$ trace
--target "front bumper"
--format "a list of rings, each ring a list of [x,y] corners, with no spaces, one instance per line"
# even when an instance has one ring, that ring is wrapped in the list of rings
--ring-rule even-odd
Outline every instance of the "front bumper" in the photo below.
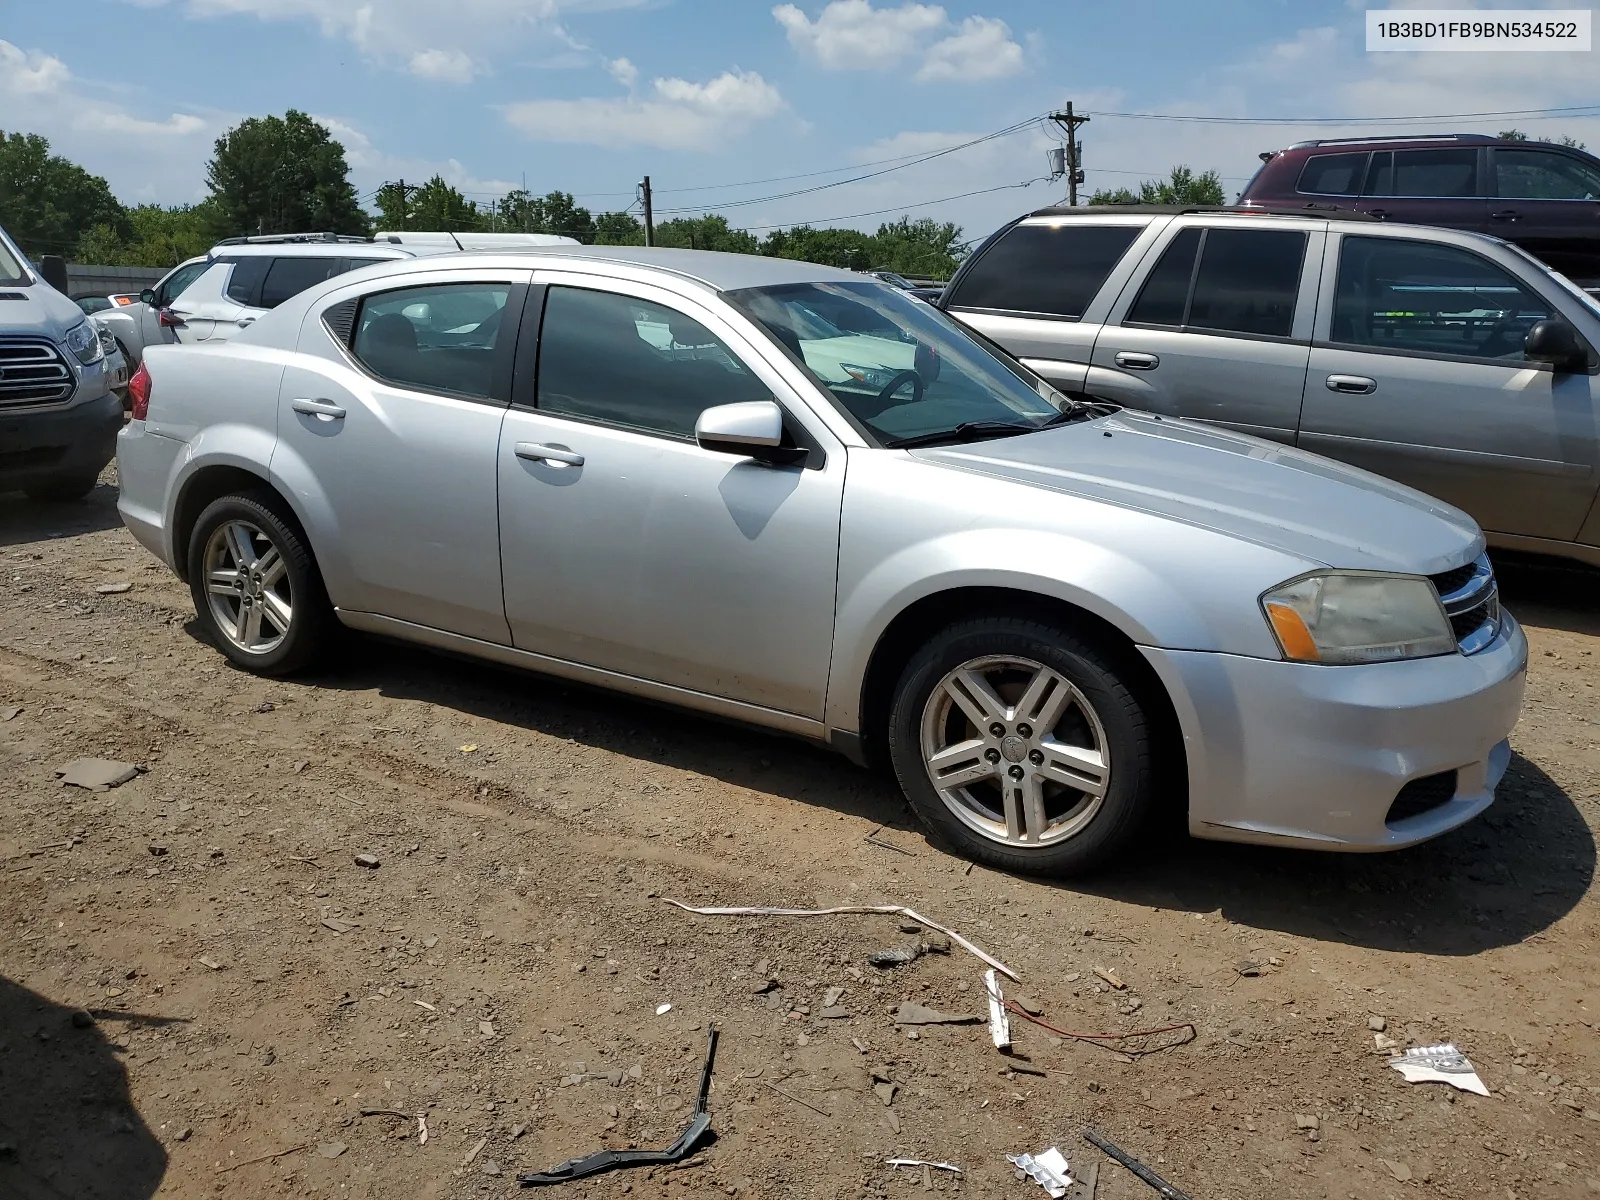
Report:
[[[1188,755],[1190,832],[1199,837],[1351,851],[1387,850],[1415,844],[1457,827],[1487,808],[1510,759],[1508,735],[1518,719],[1526,676],[1527,641],[1519,625],[1507,614],[1497,639],[1479,653],[1364,666],[1317,666],[1212,653],[1141,648],[1173,698]],[[1389,815],[1397,796],[1407,782],[1456,771],[1453,794],[1446,785],[1443,802],[1413,815]]]
[[[92,471],[97,473],[111,460],[124,417],[121,399],[104,389],[98,397],[51,411],[0,412],[0,491],[19,490],[62,476]]]

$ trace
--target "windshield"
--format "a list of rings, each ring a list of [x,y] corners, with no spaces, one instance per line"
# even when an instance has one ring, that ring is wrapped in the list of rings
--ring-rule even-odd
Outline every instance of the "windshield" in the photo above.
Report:
[[[1549,275],[1560,286],[1576,298],[1591,312],[1600,317],[1600,299],[1586,291],[1564,274],[1551,267],[1520,246],[1507,242],[1502,243],[1538,270]]]
[[[29,283],[29,276],[17,258],[7,238],[0,236],[0,285],[15,285]]]
[[[772,286],[729,292],[725,297],[765,328],[825,386],[842,409],[887,447],[911,441],[966,440],[972,435],[989,436],[1028,432],[1079,413],[1059,391],[976,340],[944,314],[883,283],[829,283]]]

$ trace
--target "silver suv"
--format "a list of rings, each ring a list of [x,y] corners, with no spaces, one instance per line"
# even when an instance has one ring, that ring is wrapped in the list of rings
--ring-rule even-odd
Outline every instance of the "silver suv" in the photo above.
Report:
[[[152,348],[132,384],[133,418],[120,438],[121,515],[135,536],[189,582],[201,622],[224,654],[246,670],[275,674],[314,664],[341,626],[370,631],[682,705],[829,743],[858,759],[887,761],[925,825],[967,854],[1008,869],[1079,871],[1128,846],[1157,806],[1183,807],[1197,836],[1360,851],[1410,845],[1464,822],[1492,802],[1521,700],[1527,647],[1518,625],[1500,610],[1481,534],[1464,513],[1355,469],[1221,429],[1075,401],[930,306],[856,274],[780,259],[674,250],[576,248],[391,262],[327,281],[284,303],[224,345]]]
[[[1040,210],[998,231],[958,272],[938,303],[1062,387],[1149,411],[1200,420],[1313,451],[1377,472],[1459,506],[1479,521],[1492,544],[1600,562],[1600,303],[1514,245],[1481,234],[1376,221],[1357,215],[1109,207]]]

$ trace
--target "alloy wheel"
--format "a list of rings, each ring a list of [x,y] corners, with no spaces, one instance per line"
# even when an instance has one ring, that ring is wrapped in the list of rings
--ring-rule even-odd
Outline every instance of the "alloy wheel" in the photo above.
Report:
[[[1011,846],[1036,847],[1059,843],[1082,831],[1101,809],[1112,776],[1108,742],[1103,725],[1084,693],[1061,673],[1038,662],[1016,656],[989,656],[967,661],[948,673],[931,692],[922,715],[920,745],[923,761],[936,793],[953,815],[982,837]]]
[[[286,562],[280,549],[258,525],[235,518],[218,526],[208,538],[204,556],[205,586],[212,617],[219,631],[235,646],[250,654],[267,654],[279,646],[292,625],[294,600]]]

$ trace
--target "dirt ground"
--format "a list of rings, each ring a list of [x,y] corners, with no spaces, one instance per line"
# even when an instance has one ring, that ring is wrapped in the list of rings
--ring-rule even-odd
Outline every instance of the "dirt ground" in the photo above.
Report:
[[[282,683],[238,673],[197,636],[188,592],[119,526],[109,483],[77,506],[0,500],[0,1196],[22,1200],[212,1196],[495,1197],[519,1194],[514,1175],[607,1147],[668,1145],[693,1110],[709,1022],[722,1029],[710,1106],[716,1138],[686,1163],[564,1185],[563,1196],[880,1197],[951,1191],[1024,1200],[1044,1191],[1017,1178],[1004,1156],[1059,1144],[1078,1172],[1097,1162],[1100,1200],[1156,1195],[1081,1138],[1093,1125],[1194,1198],[1570,1197],[1600,1195],[1600,912],[1593,887],[1600,806],[1600,576],[1503,562],[1504,593],[1534,644],[1529,693],[1509,776],[1487,816],[1428,846],[1389,856],[1327,856],[1162,839],[1112,873],[1064,886],[968,868],[918,834],[889,784],[813,747],[553,682],[379,642],[357,641],[339,670]],[[983,1009],[982,964],[959,949],[886,970],[867,964],[873,949],[917,940],[895,917],[709,918],[671,908],[666,897],[702,904],[906,904],[1005,960],[1050,1023],[1073,1032],[1119,1032],[1192,1021],[1194,1041],[1136,1057],[1016,1022],[1017,1057],[1002,1058],[979,1025],[896,1030],[903,1000],[962,1014]],[[1400,1044],[1458,1043],[1493,1092],[1487,1099],[1404,1081],[1374,1048],[1376,1026]],[[61,786],[54,769],[82,755],[138,762],[145,773],[104,793]],[[943,1160],[965,1174],[887,1168],[891,1156]]]

